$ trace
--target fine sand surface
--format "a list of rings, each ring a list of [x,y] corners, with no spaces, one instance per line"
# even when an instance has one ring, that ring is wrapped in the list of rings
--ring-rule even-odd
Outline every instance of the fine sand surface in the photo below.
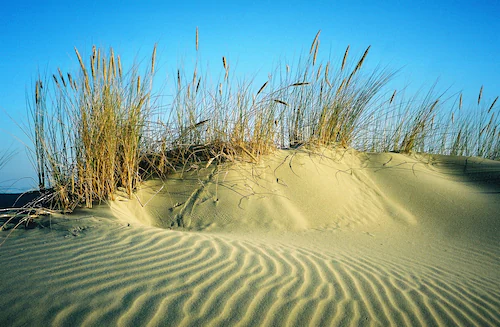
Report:
[[[455,326],[500,326],[500,163],[477,158],[395,154],[366,154],[353,151],[324,151],[320,155],[301,150],[280,150],[258,165],[240,164],[223,167],[186,167],[187,173],[174,175],[168,181],[147,181],[131,200],[120,196],[109,205],[81,211],[66,217],[56,216],[42,218],[46,228],[0,232],[0,243],[10,236],[0,248],[0,326],[143,326]]]

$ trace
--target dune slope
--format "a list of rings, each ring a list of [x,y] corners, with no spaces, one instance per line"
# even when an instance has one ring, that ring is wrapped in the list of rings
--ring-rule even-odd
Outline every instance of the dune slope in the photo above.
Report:
[[[51,228],[14,231],[0,249],[1,274],[0,321],[2,325],[79,325],[280,326],[305,326],[500,325],[500,243],[497,235],[500,228],[500,163],[474,158],[435,156],[409,156],[395,153],[367,154],[351,151],[323,151],[320,155],[298,150],[278,152],[257,166],[243,164],[189,171],[164,181],[148,181],[131,200],[120,197],[110,205],[82,211],[68,218],[54,216]],[[0,232],[0,242],[6,237],[6,232]]]

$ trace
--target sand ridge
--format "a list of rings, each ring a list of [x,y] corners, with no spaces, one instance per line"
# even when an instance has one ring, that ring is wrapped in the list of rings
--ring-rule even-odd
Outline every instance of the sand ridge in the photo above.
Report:
[[[498,195],[500,163],[482,159],[416,155],[411,156],[394,153],[375,154],[361,153],[354,150],[323,150],[320,154],[307,151],[279,151],[257,166],[243,163],[180,173],[165,181],[147,181],[132,199],[121,198],[110,205],[116,215],[134,222],[166,228],[182,226],[189,230],[222,231],[244,231],[267,230],[295,231],[319,228],[333,228],[344,226],[352,228],[398,222],[404,226],[452,235],[478,233],[482,236],[495,237],[499,226],[497,215],[500,210]],[[450,215],[453,219],[444,219]]]

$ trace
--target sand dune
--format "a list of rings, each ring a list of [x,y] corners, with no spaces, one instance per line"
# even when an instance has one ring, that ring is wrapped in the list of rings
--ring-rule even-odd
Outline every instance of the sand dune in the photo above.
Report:
[[[112,205],[78,212],[68,218],[52,217],[52,229],[15,230],[0,249],[1,274],[0,323],[6,326],[41,325],[198,326],[380,326],[461,325],[500,326],[500,244],[498,234],[500,227],[500,163],[481,159],[438,156],[408,156],[394,153],[364,154],[353,151],[324,151],[321,156],[304,151],[280,151],[257,167],[244,164],[188,172],[165,181],[148,181],[133,199],[118,198]],[[8,232],[1,232],[1,242]]]

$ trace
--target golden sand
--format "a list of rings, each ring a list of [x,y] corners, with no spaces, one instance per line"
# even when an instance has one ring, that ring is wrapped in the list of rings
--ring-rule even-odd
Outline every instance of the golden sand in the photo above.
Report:
[[[398,326],[500,325],[500,163],[476,158],[420,155],[411,156],[393,153],[368,154],[352,151],[324,151],[317,155],[303,150],[283,151],[274,154],[257,166],[243,163],[219,167],[194,167],[165,181],[147,181],[131,200],[120,196],[108,206],[79,211],[67,217],[52,216],[49,228],[14,231],[0,249],[0,326],[65,326],[69,325],[102,326]],[[8,233],[0,232],[0,243]]]

